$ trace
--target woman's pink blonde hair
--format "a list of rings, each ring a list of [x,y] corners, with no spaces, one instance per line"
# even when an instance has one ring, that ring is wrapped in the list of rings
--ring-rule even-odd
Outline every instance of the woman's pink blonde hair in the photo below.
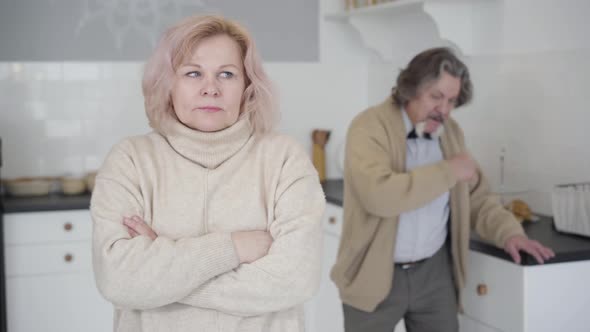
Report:
[[[171,90],[173,86],[177,68],[192,56],[193,50],[200,41],[206,38],[223,34],[227,35],[236,41],[241,49],[246,79],[241,109],[241,116],[248,116],[255,132],[259,134],[264,134],[269,132],[273,129],[278,111],[271,83],[264,70],[253,40],[248,32],[237,23],[219,16],[194,16],[180,22],[166,31],[161,38],[154,52],[145,66],[142,84],[146,113],[151,127],[160,132],[164,117],[176,117],[171,100]]]

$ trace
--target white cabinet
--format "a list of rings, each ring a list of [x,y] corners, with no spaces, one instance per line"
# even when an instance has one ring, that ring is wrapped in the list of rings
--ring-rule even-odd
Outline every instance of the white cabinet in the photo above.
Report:
[[[342,305],[337,288],[330,278],[330,271],[336,260],[341,232],[343,211],[341,207],[331,204],[327,204],[326,211],[323,220],[324,240],[321,281],[319,290],[315,297],[306,304],[306,332],[344,332]],[[406,332],[402,322],[396,327],[395,332]]]
[[[315,297],[306,304],[306,332],[320,332],[324,331],[337,332],[344,332],[343,321],[342,304],[340,300],[337,288],[330,278],[330,271],[336,260],[342,222],[342,208],[332,204],[327,204],[325,214],[322,221],[323,225],[324,239],[321,280],[319,290]]]
[[[587,331],[590,324],[590,317],[587,313],[590,300],[588,293],[588,280],[590,280],[590,261],[583,261],[530,266],[522,266],[471,250],[469,255],[467,283],[462,298],[467,324],[477,322],[481,327],[476,331],[529,332],[574,331]],[[462,326],[461,330],[467,332],[473,331]]]
[[[469,251],[468,262],[468,274],[465,288],[462,293],[464,312],[459,318],[460,332],[542,332],[565,331],[578,332],[587,331],[590,325],[588,285],[590,278],[590,261],[582,261],[530,266],[522,266],[479,252]],[[336,259],[342,225],[342,208],[328,203],[323,221],[324,245],[321,282],[319,292],[306,306],[306,327],[308,332],[343,332],[343,320],[342,307],[336,287],[328,275]],[[402,321],[396,328],[395,332],[405,331]]]
[[[466,286],[462,295],[465,314],[469,317],[481,322],[486,323],[503,331],[521,331],[524,312],[523,293],[523,269],[518,265],[487,255],[476,252],[470,252],[468,260],[468,272]]]
[[[7,278],[6,284],[7,292],[7,307],[8,332],[33,331],[46,331],[77,332],[81,331],[104,332],[112,331],[112,306],[101,298],[94,286],[94,280],[91,273],[69,273],[65,274],[56,274]]]
[[[463,315],[459,315],[459,320],[460,332],[496,332],[500,331],[496,329],[488,326],[472,319],[467,316]]]
[[[4,216],[4,230],[7,315],[8,332],[50,331],[71,332],[77,331],[102,332],[112,331],[113,313],[112,305],[101,297],[96,287],[92,270],[91,251],[91,218],[88,210],[77,210],[73,211],[13,213]]]
[[[329,272],[335,261],[337,253],[339,238],[335,235],[324,232],[324,248],[322,270],[321,281],[319,290],[316,296],[313,300],[313,306],[314,313],[308,317],[309,332],[333,331],[335,332],[344,331],[343,324],[342,304],[340,300],[336,286],[330,279]]]

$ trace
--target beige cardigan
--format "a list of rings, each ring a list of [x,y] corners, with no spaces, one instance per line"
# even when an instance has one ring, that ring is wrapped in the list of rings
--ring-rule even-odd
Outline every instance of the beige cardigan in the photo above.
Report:
[[[393,255],[399,216],[403,212],[414,210],[450,190],[451,223],[450,228],[453,269],[458,291],[464,286],[466,275],[466,260],[471,229],[474,228],[481,237],[501,247],[510,235],[524,234],[523,229],[510,213],[501,206],[497,196],[490,194],[489,187],[483,175],[478,171],[479,182],[470,184],[458,182],[446,160],[437,163],[416,168],[409,172],[405,170],[406,133],[400,109],[394,105],[392,99],[388,98],[384,102],[361,113],[352,121],[347,136],[344,176],[344,223],[337,261],[331,272],[331,277],[338,287],[343,303],[371,313],[389,293],[393,276]],[[455,120],[449,119],[445,124],[445,130],[441,140],[443,155],[447,158],[465,150],[464,135]]]
[[[100,293],[115,306],[114,330],[127,332],[144,331],[303,331],[302,304],[315,293],[319,283],[321,248],[321,219],[325,206],[325,199],[315,170],[307,154],[293,139],[273,133],[261,138],[254,137],[248,120],[242,119],[229,128],[217,133],[202,133],[189,129],[173,119],[166,123],[162,134],[155,133],[126,139],[112,149],[98,175],[91,203],[93,222],[93,260],[96,280]],[[269,230],[274,241],[267,255],[251,264],[240,264],[230,236],[232,231]],[[144,236],[129,238],[121,217],[135,214],[143,217],[159,236],[154,242]]]

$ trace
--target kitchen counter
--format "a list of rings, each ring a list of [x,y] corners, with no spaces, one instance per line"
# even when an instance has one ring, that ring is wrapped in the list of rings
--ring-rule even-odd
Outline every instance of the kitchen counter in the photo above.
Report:
[[[570,262],[584,260],[590,260],[590,238],[574,235],[566,234],[559,232],[555,229],[552,217],[548,216],[540,216],[539,222],[526,222],[522,225],[528,237],[538,241],[554,250],[557,255],[553,258],[545,263],[553,263]],[[485,241],[473,232],[471,236],[470,245],[470,249],[505,260],[512,261],[511,257],[501,249]],[[343,199],[343,180],[327,180],[322,186],[328,202],[342,207]],[[538,265],[534,258],[527,254],[523,254],[521,265]]]
[[[55,194],[44,196],[38,196],[20,197],[6,196],[0,197],[3,201],[4,207],[4,213],[30,212],[43,211],[74,210],[85,209],[89,209],[90,203],[90,192],[85,194],[77,195],[71,195]]]
[[[542,215],[540,221],[534,223],[525,222],[523,226],[527,235],[531,238],[536,240],[553,249],[557,256],[545,263],[552,263],[569,262],[583,260],[590,260],[590,238],[574,235],[566,234],[556,231],[552,217]],[[89,209],[91,194],[87,194],[69,196],[57,194],[38,197],[12,197],[8,196],[2,197],[4,206],[4,213],[69,210]],[[511,260],[510,256],[501,249],[489,244],[474,233],[471,234],[470,249],[506,260]],[[343,205],[343,180],[327,180],[322,186],[328,202],[339,206]],[[522,265],[538,265],[533,257],[527,254],[523,254]]]

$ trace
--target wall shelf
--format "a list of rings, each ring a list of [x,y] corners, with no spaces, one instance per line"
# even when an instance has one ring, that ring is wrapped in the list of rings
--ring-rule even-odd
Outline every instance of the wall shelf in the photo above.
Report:
[[[326,20],[337,21],[346,21],[351,17],[367,15],[385,14],[390,15],[395,15],[395,11],[401,8],[413,6],[417,6],[421,7],[425,0],[398,0],[369,6],[355,8],[353,9],[333,12],[329,13],[324,16]]]
[[[483,54],[491,53],[500,48],[501,33],[498,28],[502,13],[502,1],[498,0],[395,0],[395,1],[348,10],[332,11],[325,14],[324,19],[328,22],[333,22],[339,24],[350,24],[359,32],[366,47],[374,50],[386,61],[391,60],[398,45],[411,46],[419,51],[422,46],[429,43],[412,40],[417,38],[411,34],[414,28],[419,31],[425,26],[432,27],[433,32],[439,39],[446,40],[455,45],[466,55]]]

